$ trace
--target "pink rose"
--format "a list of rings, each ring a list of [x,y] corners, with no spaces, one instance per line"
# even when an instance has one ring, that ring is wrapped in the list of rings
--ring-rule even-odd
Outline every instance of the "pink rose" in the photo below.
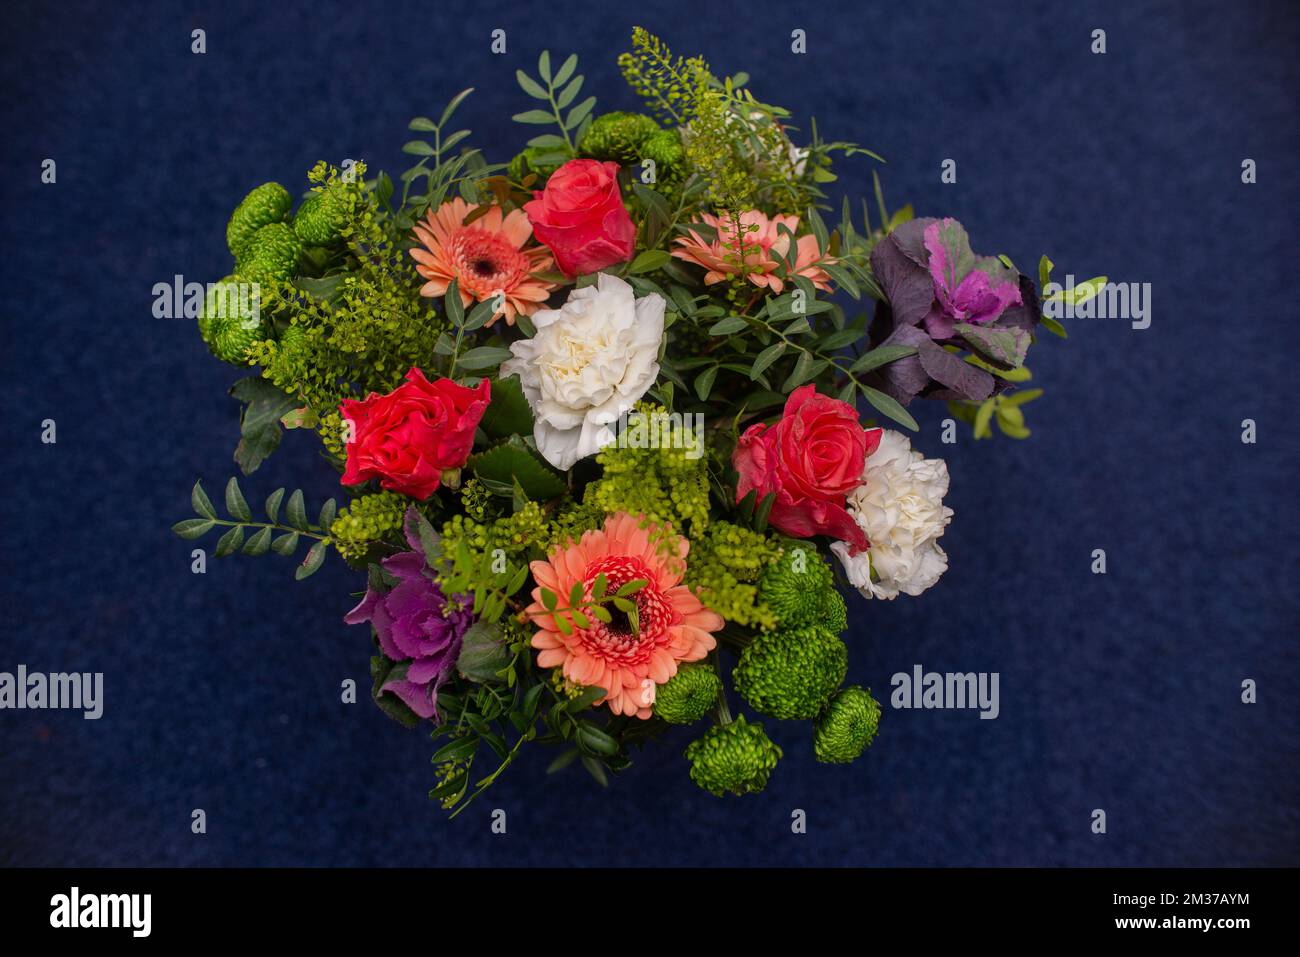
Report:
[[[490,401],[490,381],[485,378],[473,390],[442,377],[431,383],[417,367],[407,372],[406,381],[386,396],[371,392],[365,400],[346,400],[339,405],[343,418],[352,424],[352,436],[348,443],[346,468],[341,480],[344,485],[356,485],[377,477],[382,488],[425,500],[440,486],[442,471],[464,467],[472,447],[475,430]]]
[[[550,176],[544,191],[535,192],[535,199],[525,204],[524,210],[532,225],[535,237],[551,250],[560,269],[569,277],[596,272],[613,264],[630,260],[634,254],[636,229],[623,203],[617,179],[618,164],[587,159],[576,159],[565,163]]]
[[[770,525],[791,536],[805,538],[820,534],[849,543],[854,554],[870,545],[861,528],[845,509],[846,496],[860,484],[866,459],[880,443],[881,429],[863,430],[855,408],[844,402],[820,395],[811,383],[795,390],[787,400],[782,419],[771,428],[759,423],[744,431],[732,460],[738,471],[737,502],[754,489],[759,502],[771,492],[777,493],[769,517]]]

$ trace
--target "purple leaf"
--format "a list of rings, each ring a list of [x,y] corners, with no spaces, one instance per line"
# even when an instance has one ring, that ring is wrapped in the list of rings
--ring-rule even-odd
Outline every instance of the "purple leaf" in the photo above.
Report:
[[[888,299],[896,327],[920,325],[935,302],[933,283],[926,271],[908,257],[899,246],[896,232],[880,242],[872,252],[871,263],[873,274]]]
[[[992,395],[994,384],[993,376],[933,343],[927,341],[918,346],[918,357],[926,373],[938,383],[968,400],[981,401]]]
[[[955,325],[955,330],[972,350],[991,363],[1006,368],[1017,368],[1022,364],[1031,341],[1030,335],[1023,330],[1012,326],[1001,327],[977,326],[966,322]]]

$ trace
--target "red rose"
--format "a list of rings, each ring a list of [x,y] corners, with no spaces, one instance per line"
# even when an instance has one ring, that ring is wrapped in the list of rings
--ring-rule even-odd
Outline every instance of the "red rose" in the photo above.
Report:
[[[613,264],[630,260],[634,254],[636,229],[623,203],[617,179],[618,164],[587,159],[577,159],[566,162],[550,176],[544,191],[534,192],[535,198],[523,206],[536,238],[551,250],[560,269],[569,277],[596,272]]]
[[[737,502],[755,488],[760,502],[768,493],[777,493],[768,519],[772,526],[792,536],[805,538],[821,534],[849,543],[855,553],[869,546],[863,530],[845,509],[846,495],[860,484],[866,459],[880,443],[881,429],[864,430],[852,405],[817,394],[811,383],[795,390],[788,398],[781,420],[772,427],[757,424],[744,431],[732,460],[739,473]]]
[[[477,426],[490,401],[490,382],[485,377],[474,390],[442,377],[430,383],[419,369],[414,367],[406,374],[406,381],[386,396],[371,392],[364,400],[344,400],[339,407],[343,418],[351,423],[352,433],[348,443],[346,468],[341,480],[344,485],[354,485],[379,477],[382,488],[420,499],[428,498],[439,487],[443,470],[461,468],[468,459]]]

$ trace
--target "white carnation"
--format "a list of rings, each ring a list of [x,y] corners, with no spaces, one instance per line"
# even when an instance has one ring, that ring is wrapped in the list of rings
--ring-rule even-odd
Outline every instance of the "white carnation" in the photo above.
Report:
[[[539,310],[530,317],[537,334],[510,344],[513,357],[500,366],[500,376],[518,375],[535,417],[534,437],[539,451],[548,462],[563,471],[616,439],[611,426],[639,400],[655,382],[659,372],[658,355],[664,328],[665,299],[654,293],[637,300],[631,285],[617,277],[601,272],[596,285],[575,289],[561,309]]]
[[[936,583],[947,567],[947,557],[938,542],[954,512],[941,504],[950,484],[946,464],[942,459],[927,459],[911,448],[909,438],[898,432],[884,429],[878,448],[865,462],[862,484],[848,496],[847,507],[871,543],[869,549],[855,556],[849,554],[850,546],[843,542],[832,543],[832,550],[839,558],[852,584],[866,597],[893,599],[901,592],[915,597]]]

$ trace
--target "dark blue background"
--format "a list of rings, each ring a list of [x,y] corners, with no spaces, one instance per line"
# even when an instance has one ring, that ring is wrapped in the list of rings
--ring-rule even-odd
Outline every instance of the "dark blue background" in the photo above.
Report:
[[[70,712],[0,712],[0,862],[23,864],[856,864],[1299,864],[1295,383],[1298,36],[1293,4],[782,3],[669,4],[210,4],[11,4],[3,44],[3,468],[0,669],[104,671],[107,710],[97,723]],[[224,221],[245,190],[271,178],[299,188],[315,159],[355,157],[398,171],[408,118],[437,111],[462,86],[478,87],[460,115],[493,159],[506,159],[529,132],[508,118],[529,105],[512,78],[543,49],[577,53],[602,109],[635,105],[614,66],[633,23],[644,23],[682,53],[703,52],[718,72],[750,71],[756,93],[884,154],[887,196],[964,220],[979,251],[1004,251],[1027,270],[1047,251],[1063,272],[1153,284],[1153,326],[1076,319],[1068,343],[1046,336],[1029,358],[1045,397],[1028,408],[1032,439],[940,445],[941,406],[923,406],[918,446],[951,466],[950,572],[924,599],[852,604],[851,679],[885,693],[896,670],[999,671],[1002,717],[983,722],[972,712],[886,711],[877,744],[849,769],[813,763],[805,724],[766,723],[787,754],[764,795],[718,801],[692,786],[677,733],[602,792],[578,768],[548,779],[550,753],[532,752],[483,800],[450,824],[425,796],[433,781],[428,736],[399,729],[368,703],[339,704],[340,681],[366,682],[368,636],[340,622],[358,582],[336,559],[304,585],[278,557],[216,561],[199,577],[168,525],[186,516],[193,479],[218,492],[231,472],[238,408],[224,393],[236,373],[208,357],[191,323],[151,318],[152,285],[178,274],[204,282],[227,272]],[[255,502],[279,484],[304,485],[313,504],[338,490],[309,437],[295,436],[245,487]],[[852,162],[841,184],[868,193],[869,164]],[[489,53],[490,30],[508,30],[509,55]],[[490,834],[489,812],[507,809],[508,835]],[[792,28],[807,30],[809,54],[790,54]],[[1109,574],[1090,574],[1092,549],[1107,549]],[[1259,682],[1259,704],[1239,702],[1243,678]],[[190,834],[190,810],[207,810],[208,834]],[[1258,161],[1258,185],[1240,183],[1242,158]],[[58,160],[57,185],[39,183],[43,158]],[[207,30],[207,55],[190,54],[191,29]],[[790,833],[791,809],[807,810],[808,834]],[[1091,809],[1107,810],[1108,834],[1090,833]],[[40,444],[42,419],[57,420],[58,444]],[[1242,419],[1258,422],[1258,445],[1240,443]],[[939,166],[956,158],[959,183],[941,185]],[[1108,32],[1106,55],[1089,52],[1094,27]]]

